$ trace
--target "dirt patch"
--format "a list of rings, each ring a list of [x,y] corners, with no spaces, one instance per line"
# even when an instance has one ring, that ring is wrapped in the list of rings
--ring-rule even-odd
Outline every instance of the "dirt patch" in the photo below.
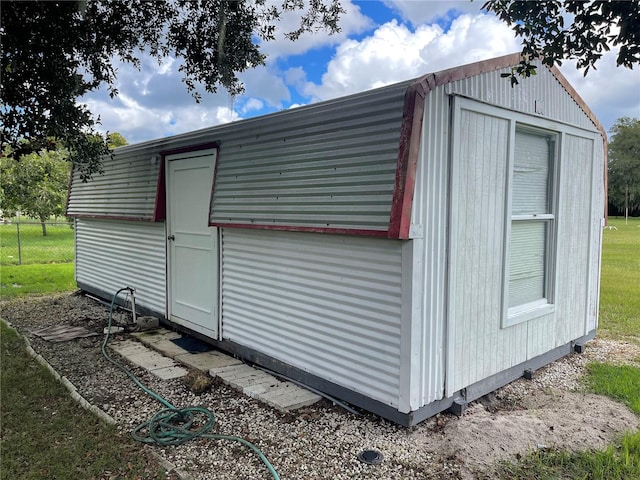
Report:
[[[437,432],[419,431],[414,434],[415,439],[423,448],[441,453],[465,465],[467,474],[477,471],[487,471],[496,460],[516,458],[532,450],[559,447],[574,451],[603,448],[621,433],[639,427],[638,418],[624,406],[607,398],[597,395],[556,390],[552,390],[525,397],[518,409],[506,410],[499,408],[492,413],[481,402],[475,402],[460,419],[447,415],[441,420]]]
[[[440,415],[431,420],[432,432],[419,431],[415,433],[416,440],[427,449],[442,452],[466,467],[462,469],[465,478],[490,478],[491,465],[500,460],[513,460],[533,450],[559,447],[572,451],[579,451],[603,448],[625,432],[640,428],[640,419],[624,405],[606,397],[585,392],[583,380],[586,365],[591,362],[606,362],[614,364],[629,364],[640,368],[640,344],[596,338],[588,343],[585,354],[567,356],[537,371],[531,381],[522,378],[471,404],[463,417],[457,418],[450,415]]]

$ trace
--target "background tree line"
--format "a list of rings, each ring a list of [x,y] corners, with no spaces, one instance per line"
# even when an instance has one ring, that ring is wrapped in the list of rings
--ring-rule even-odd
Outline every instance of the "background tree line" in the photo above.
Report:
[[[618,119],[610,131],[608,174],[608,190],[610,207],[609,212],[614,215],[624,215],[627,210],[630,216],[640,216],[640,119],[624,117]]]

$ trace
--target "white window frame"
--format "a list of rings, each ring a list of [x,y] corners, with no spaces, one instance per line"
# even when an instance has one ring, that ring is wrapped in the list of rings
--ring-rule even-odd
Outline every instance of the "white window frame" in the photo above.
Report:
[[[509,149],[507,171],[507,199],[505,209],[505,229],[503,269],[503,303],[502,326],[504,328],[519,324],[554,312],[556,293],[557,237],[559,185],[559,170],[562,135],[561,131],[534,126],[519,119],[512,118],[510,124]],[[512,215],[513,178],[515,155],[516,131],[522,131],[546,137],[553,140],[549,170],[548,194],[549,212],[540,214]],[[511,231],[513,222],[531,222],[542,223],[546,224],[545,235],[544,286],[543,298],[516,306],[509,306],[509,290]]]

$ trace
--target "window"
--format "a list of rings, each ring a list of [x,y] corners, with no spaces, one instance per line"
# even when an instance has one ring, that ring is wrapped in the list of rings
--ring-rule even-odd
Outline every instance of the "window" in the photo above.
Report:
[[[505,306],[507,310],[504,326],[510,326],[553,311],[553,280],[555,240],[555,198],[556,134],[516,125],[513,153],[510,166],[510,199],[509,246],[506,270]]]

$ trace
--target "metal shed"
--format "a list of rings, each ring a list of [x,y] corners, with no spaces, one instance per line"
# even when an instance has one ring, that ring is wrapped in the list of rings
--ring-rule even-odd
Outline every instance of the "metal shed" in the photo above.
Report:
[[[107,298],[124,284],[135,287],[138,306],[226,350],[292,377],[398,423],[410,426],[440,411],[469,402],[572,351],[575,345],[593,337],[597,326],[601,236],[605,196],[606,134],[597,119],[557,69],[538,65],[538,74],[513,87],[502,76],[521,60],[516,54],[433,73],[410,81],[330,101],[121,148],[104,163],[104,173],[83,184],[76,175],[71,182],[68,209],[76,224],[76,279],[81,289]]]

